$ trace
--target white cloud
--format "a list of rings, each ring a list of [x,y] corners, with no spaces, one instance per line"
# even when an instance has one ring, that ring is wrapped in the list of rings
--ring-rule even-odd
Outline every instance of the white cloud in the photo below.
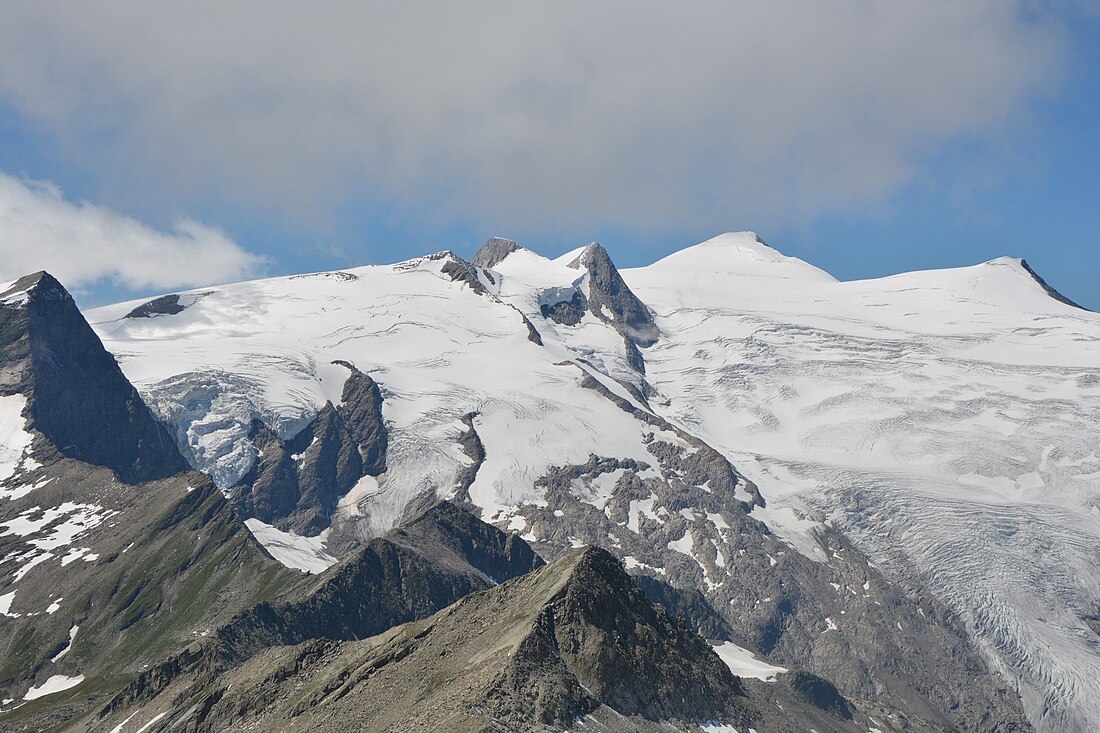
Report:
[[[1031,0],[691,2],[608,0],[600,2],[255,2],[141,3],[7,4],[0,28],[0,101],[57,138],[64,149],[105,178],[119,159],[156,188],[175,182],[165,196],[213,195],[272,206],[293,214],[341,206],[350,190],[405,205],[509,224],[643,222],[657,228],[711,220],[754,226],[878,200],[913,179],[926,157],[957,141],[983,140],[1015,128],[1033,100],[1056,83],[1066,44],[1058,23]]]
[[[253,275],[262,267],[263,260],[239,247],[222,232],[192,220],[180,220],[170,232],[161,232],[104,207],[67,201],[57,187],[45,182],[20,180],[0,172],[0,282],[45,269],[69,287],[81,288],[106,279],[133,289],[167,289],[229,281]]]

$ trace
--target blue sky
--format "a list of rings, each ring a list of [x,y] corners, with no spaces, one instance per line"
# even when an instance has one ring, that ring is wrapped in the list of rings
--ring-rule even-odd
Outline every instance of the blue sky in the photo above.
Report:
[[[597,239],[621,266],[641,265],[723,231],[752,229],[785,254],[801,257],[843,279],[972,264],[1003,255],[1024,257],[1052,286],[1087,307],[1100,310],[1100,17],[1085,3],[988,0],[902,4],[841,1],[817,4],[659,3],[563,3],[541,7],[484,1],[459,11],[447,4],[328,4],[312,13],[295,4],[109,9],[4,7],[0,21],[0,279],[43,267],[59,274],[87,305],[236,279],[393,261],[447,248],[469,256],[488,235],[507,235],[549,256]]]

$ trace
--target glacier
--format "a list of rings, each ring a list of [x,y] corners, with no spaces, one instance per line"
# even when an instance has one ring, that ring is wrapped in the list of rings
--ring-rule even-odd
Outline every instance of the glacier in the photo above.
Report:
[[[659,474],[649,442],[699,439],[737,467],[752,516],[765,522],[793,552],[827,564],[822,531],[840,530],[888,574],[917,577],[962,618],[989,665],[1018,689],[1032,722],[1042,731],[1100,729],[1100,440],[1100,316],[1057,299],[1021,260],[1002,258],[970,267],[843,282],[744,233],[724,234],[644,267],[620,271],[627,286],[651,311],[660,336],[641,347],[642,370],[609,312],[586,312],[569,325],[544,316],[544,308],[590,292],[590,276],[575,266],[585,247],[550,260],[518,246],[468,282],[448,274],[449,252],[390,265],[247,282],[179,294],[180,312],[128,318],[140,301],[93,309],[87,318],[154,411],[173,428],[186,458],[226,490],[246,473],[257,455],[247,436],[254,419],[286,438],[296,434],[328,402],[338,403],[348,361],[380,383],[390,438],[386,472],[342,500],[339,521],[353,522],[363,537],[394,527],[408,503],[426,492],[449,498],[471,460],[457,445],[469,421],[486,452],[467,495],[487,521],[532,535],[533,513],[547,502],[547,478],[561,467],[586,465],[595,454],[617,461],[573,480],[571,491],[600,510],[628,464]],[[621,530],[636,533],[668,523],[691,523],[666,548],[699,565],[703,587],[718,586],[726,562],[721,543],[700,541],[696,523],[722,536],[721,517],[687,506],[670,511],[654,496],[632,500]],[[622,406],[665,420],[663,430],[641,422]],[[294,562],[332,561],[317,542],[315,555]],[[654,560],[628,556],[637,568]],[[530,339],[531,323],[543,345]]]

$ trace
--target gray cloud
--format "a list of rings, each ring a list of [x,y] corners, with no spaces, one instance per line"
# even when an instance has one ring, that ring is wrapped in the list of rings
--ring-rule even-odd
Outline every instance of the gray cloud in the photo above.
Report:
[[[203,192],[278,208],[300,218],[319,214],[354,191],[416,208],[500,224],[586,226],[623,221],[658,230],[711,219],[754,225],[878,201],[911,180],[926,156],[955,141],[980,139],[1010,130],[1030,102],[1057,81],[1065,42],[1057,24],[1027,0],[930,0],[919,2],[614,2],[211,3],[68,3],[6,3],[0,25],[0,100],[46,131],[88,167],[123,160],[130,174],[187,197]]]
[[[0,283],[45,268],[68,286],[80,289],[106,279],[133,289],[167,289],[234,280],[258,274],[264,260],[240,248],[219,231],[191,220],[181,220],[170,233],[161,232],[101,206],[67,201],[56,187],[44,182],[25,181],[0,173]]]

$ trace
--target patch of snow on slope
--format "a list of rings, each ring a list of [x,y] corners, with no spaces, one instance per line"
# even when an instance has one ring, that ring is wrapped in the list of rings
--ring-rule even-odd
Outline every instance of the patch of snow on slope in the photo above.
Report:
[[[2,595],[0,595],[0,615],[2,615],[14,618],[20,615],[11,613],[11,606],[17,591],[12,591]]]
[[[244,523],[257,541],[277,560],[285,566],[301,570],[313,574],[320,573],[337,562],[336,558],[328,554],[325,549],[325,533],[315,537],[305,537],[282,531],[255,518],[249,518]]]
[[[23,415],[26,405],[26,398],[20,394],[0,396],[0,482],[7,480],[15,474],[33,440],[33,435],[26,430],[26,422]]]
[[[770,664],[757,658],[752,652],[731,642],[722,642],[713,645],[714,650],[730,670],[737,676],[752,678],[768,682],[774,682],[777,675],[789,671],[785,668]]]
[[[23,699],[29,701],[70,689],[82,683],[84,679],[83,675],[79,675],[74,677],[70,677],[63,675],[53,675],[39,686],[30,688]]]
[[[69,636],[69,644],[50,660],[55,663],[67,655],[70,650],[71,650],[76,637],[79,630],[79,626],[75,625],[70,629]]]

